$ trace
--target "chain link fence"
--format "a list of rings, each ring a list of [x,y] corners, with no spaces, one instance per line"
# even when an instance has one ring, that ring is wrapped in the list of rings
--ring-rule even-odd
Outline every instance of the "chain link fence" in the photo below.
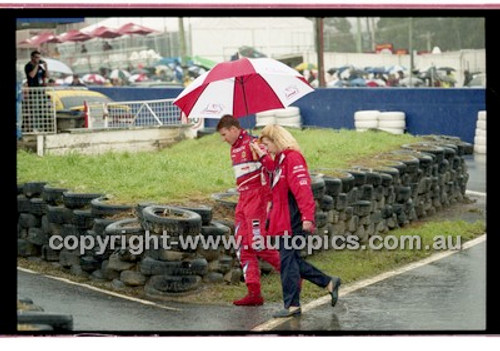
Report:
[[[26,134],[56,133],[56,111],[54,102],[47,93],[49,91],[54,90],[54,88],[41,87],[23,87],[21,90],[21,104],[20,115],[21,133]]]
[[[178,125],[182,124],[181,115],[181,110],[173,104],[174,99],[163,99],[159,100],[135,101],[120,102],[116,102],[105,104],[89,104],[89,128],[110,128],[136,126],[165,125]]]

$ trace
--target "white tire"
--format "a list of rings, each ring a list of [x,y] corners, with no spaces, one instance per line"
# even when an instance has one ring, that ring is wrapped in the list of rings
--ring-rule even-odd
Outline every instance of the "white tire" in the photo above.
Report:
[[[378,126],[378,121],[376,120],[362,120],[360,121],[356,121],[354,122],[356,129],[360,129],[377,128]]]
[[[299,115],[294,115],[296,116],[286,117],[282,117],[276,118],[276,123],[282,126],[292,126],[300,128],[301,126],[301,116]]]
[[[289,106],[288,108],[275,110],[275,114],[274,112],[275,117],[288,117],[298,115],[300,114],[300,110],[298,107],[294,106]]]
[[[404,129],[398,128],[379,128],[380,130],[385,131],[392,134],[404,134]]]
[[[276,120],[274,116],[269,116],[271,117],[260,117],[256,118],[256,127],[263,126],[270,124],[275,124],[276,122]]]
[[[475,147],[477,145],[486,145],[486,137],[476,136],[474,139],[474,143]]]
[[[478,114],[478,120],[486,120],[486,111],[479,111]]]
[[[405,113],[403,112],[381,112],[378,117],[378,120],[381,121],[405,121]]]
[[[354,116],[354,120],[357,121],[373,120],[377,120],[378,116],[380,113],[380,111],[376,110],[362,110],[364,111],[359,111],[355,112]]]
[[[474,148],[474,153],[482,154],[486,154],[486,145],[475,145]]]
[[[477,123],[477,129],[487,130],[486,129],[486,120],[478,120]]]
[[[378,127],[381,128],[396,128],[403,129],[407,126],[406,125],[404,120],[379,120],[378,123]]]
[[[275,115],[276,110],[274,109],[270,110],[269,110],[256,113],[256,117],[258,118],[265,117],[274,117]]]
[[[486,130],[482,129],[478,129],[476,128],[475,132],[475,136],[478,137],[486,137]]]

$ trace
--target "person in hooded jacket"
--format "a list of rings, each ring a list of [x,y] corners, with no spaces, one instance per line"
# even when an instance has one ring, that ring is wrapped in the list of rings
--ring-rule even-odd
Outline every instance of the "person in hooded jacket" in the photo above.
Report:
[[[338,299],[338,290],[342,280],[337,276],[330,277],[303,259],[300,254],[300,248],[294,247],[292,237],[302,236],[305,241],[307,235],[315,232],[315,203],[311,187],[311,180],[306,161],[295,138],[285,129],[278,125],[268,125],[263,128],[258,141],[268,149],[266,153],[256,141],[251,144],[251,148],[257,155],[264,168],[272,172],[270,184],[272,191],[272,199],[271,206],[268,216],[268,235],[274,235],[279,236],[279,248],[281,267],[281,279],[284,305],[284,309],[277,312],[273,316],[278,318],[301,315],[300,301],[301,279],[306,279],[319,286],[327,289],[331,296],[331,305],[335,306]]]

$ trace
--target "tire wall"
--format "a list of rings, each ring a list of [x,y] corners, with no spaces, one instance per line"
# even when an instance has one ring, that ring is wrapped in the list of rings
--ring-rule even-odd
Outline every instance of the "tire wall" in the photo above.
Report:
[[[146,229],[154,233],[159,230],[155,225],[147,222],[147,214],[151,215],[151,204],[147,203],[108,209],[99,194],[85,194],[77,201],[75,194],[63,189],[55,189],[43,182],[29,182],[18,185],[18,256],[36,260],[44,260],[72,274],[99,281],[107,281],[117,290],[125,288],[145,289],[146,295],[159,296],[194,291],[203,284],[224,283],[236,284],[242,281],[241,270],[234,250],[221,248],[210,250],[146,250],[140,253],[135,253],[127,248],[120,250],[109,248],[103,252],[93,248],[83,251],[65,249],[54,250],[47,245],[53,235],[80,237],[84,235],[103,238],[117,232],[139,236],[146,234]],[[314,178],[324,178],[312,183],[316,201],[317,235],[356,235],[362,241],[376,234],[384,234],[395,228],[403,227],[413,221],[435,213],[445,207],[463,200],[468,178],[467,168],[462,156],[473,152],[472,144],[463,142],[456,138],[452,140],[429,135],[429,143],[403,145],[397,156],[406,167],[389,177],[387,173],[382,176],[372,169],[359,168],[343,170],[356,176],[349,186],[344,178],[330,178],[330,184],[343,184],[335,189],[326,185],[324,176],[315,171]],[[197,211],[202,215],[192,214],[193,222],[182,230],[191,235],[222,235],[233,236],[232,222],[212,219],[210,206],[201,205]],[[225,212],[231,214],[236,203],[228,200],[233,193],[215,197],[216,206],[221,206]],[[263,273],[268,273],[272,270],[264,264],[260,267]],[[408,154],[416,155],[408,162]]]
[[[398,111],[404,112],[406,116],[406,131],[413,135],[440,134],[456,136],[469,143],[474,143],[476,124],[479,111],[486,110],[486,96],[485,89],[467,88],[359,88],[347,88],[339,89],[317,88],[314,92],[305,96],[292,104],[300,109],[302,126],[324,127],[338,129],[342,128],[355,129],[353,117],[356,111],[363,110]],[[174,98],[183,90],[172,88],[165,89],[149,88],[134,88],[130,87],[110,88],[91,88],[106,94],[116,101],[135,101],[139,94],[143,100],[155,99]],[[256,124],[255,114],[239,119],[243,128],[253,128]],[[207,119],[204,127],[215,127],[217,119]]]

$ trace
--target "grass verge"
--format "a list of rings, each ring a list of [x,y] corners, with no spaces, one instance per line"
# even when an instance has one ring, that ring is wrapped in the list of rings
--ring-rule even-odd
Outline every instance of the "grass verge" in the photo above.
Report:
[[[221,192],[234,187],[234,175],[232,171],[228,145],[222,142],[217,133],[199,139],[185,140],[157,152],[119,153],[106,153],[99,155],[84,155],[75,153],[64,156],[47,155],[43,157],[23,150],[17,151],[17,180],[19,184],[32,181],[47,181],[51,186],[68,188],[76,192],[95,192],[113,195],[113,202],[120,203],[155,202],[160,203],[206,202],[213,193]],[[403,143],[416,142],[420,139],[407,134],[401,135],[370,131],[362,133],[350,130],[313,129],[297,130],[291,129],[292,134],[296,137],[305,155],[310,169],[347,167],[359,159],[366,159],[375,154],[399,148]]]

